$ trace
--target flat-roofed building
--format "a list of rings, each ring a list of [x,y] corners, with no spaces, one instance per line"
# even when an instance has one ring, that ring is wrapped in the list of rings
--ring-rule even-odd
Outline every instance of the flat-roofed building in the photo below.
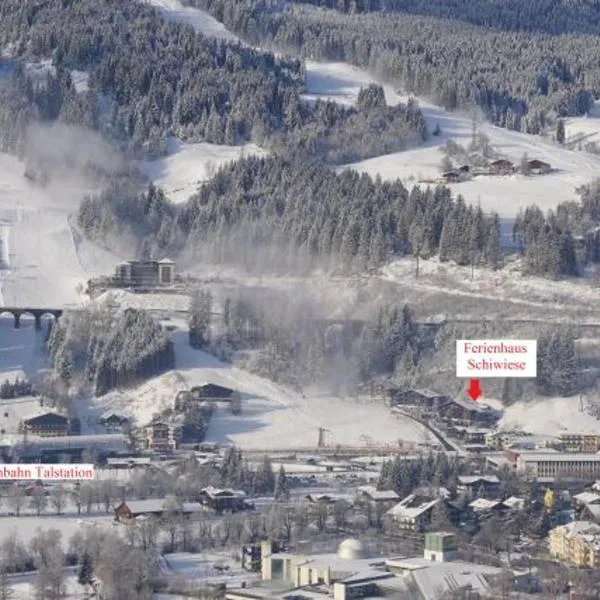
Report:
[[[516,462],[518,471],[528,471],[537,478],[553,478],[560,477],[585,480],[594,480],[600,476],[600,454],[582,453],[519,453]]]

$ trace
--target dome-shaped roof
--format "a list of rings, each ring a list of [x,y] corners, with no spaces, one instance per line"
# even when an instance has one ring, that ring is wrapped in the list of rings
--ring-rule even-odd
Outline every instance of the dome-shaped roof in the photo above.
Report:
[[[368,553],[365,544],[358,539],[348,538],[340,543],[338,550],[338,558],[351,560],[356,559],[366,558]]]

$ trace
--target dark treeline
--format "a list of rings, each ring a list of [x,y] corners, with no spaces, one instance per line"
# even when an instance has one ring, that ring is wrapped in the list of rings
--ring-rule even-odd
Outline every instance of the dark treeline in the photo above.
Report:
[[[58,120],[95,129],[152,157],[167,152],[167,136],[231,145],[250,140],[305,160],[351,161],[398,150],[425,138],[425,121],[416,103],[387,107],[384,102],[364,102],[357,108],[340,106],[332,102],[305,103],[299,98],[304,84],[304,70],[299,60],[281,58],[237,44],[207,38],[195,33],[192,27],[165,21],[151,6],[129,0],[123,2],[55,0],[10,0],[0,5],[0,45],[11,45],[24,60],[51,58],[57,71],[44,82],[31,83],[18,68],[12,85],[1,93],[0,123],[8,126],[0,142],[5,149],[14,150],[28,124],[35,120],[48,121]],[[78,93],[70,76],[70,69],[89,71],[88,91]]]
[[[101,395],[118,386],[132,385],[174,367],[174,354],[172,342],[169,336],[156,321],[142,311],[127,309],[119,315],[113,315],[107,310],[100,308],[67,313],[52,328],[48,344],[54,367],[58,375],[67,383],[77,376],[82,376],[93,385],[96,394]]]
[[[6,379],[0,386],[0,399],[11,399],[31,395],[35,392],[32,383],[24,379],[23,380],[18,377],[13,381]]]
[[[528,273],[556,278],[562,276],[581,276],[586,265],[600,262],[600,181],[595,181],[578,189],[581,200],[561,203],[555,210],[550,210],[545,214],[536,206],[530,207],[519,213],[513,228],[513,238],[519,245],[524,256],[524,269]]]
[[[569,33],[600,34],[600,6],[595,2],[582,2],[578,0],[534,0],[530,2],[519,0],[453,0],[449,2],[445,0],[291,0],[297,3],[309,4],[351,14],[370,12],[396,12],[453,19],[492,28],[521,31],[536,31],[553,34]]]
[[[476,103],[494,124],[537,134],[555,116],[584,114],[600,94],[600,48],[595,37],[579,35],[550,36],[542,34],[500,31],[449,20],[410,15],[369,13],[357,16],[298,4],[284,4],[270,0],[245,0],[239,3],[228,0],[188,0],[192,4],[208,10],[228,27],[246,38],[250,43],[287,50],[306,58],[345,61],[364,67],[373,73],[402,87],[406,92],[430,97],[436,103],[451,109]]]
[[[112,231],[135,230],[144,240],[144,252],[175,254],[185,248],[201,260],[242,265],[250,269],[294,270],[321,267],[346,273],[379,267],[393,257],[411,255],[419,259],[439,255],[444,260],[454,260],[460,264],[500,266],[502,259],[498,218],[494,215],[486,216],[479,208],[467,206],[461,197],[453,198],[448,188],[414,188],[409,192],[399,181],[385,182],[350,170],[337,174],[322,166],[307,167],[280,157],[259,158],[249,157],[225,166],[183,206],[173,206],[152,186],[147,194],[137,195],[135,190],[114,186],[99,197],[90,197],[82,203],[77,222],[88,237],[103,239]]]
[[[426,457],[420,456],[418,460],[407,460],[398,455],[393,459],[383,463],[378,483],[378,489],[393,490],[397,492],[402,499],[419,487],[425,484],[432,484],[438,486],[450,487],[456,482],[456,478],[461,472],[459,463],[453,459],[449,459],[447,454],[441,453],[436,455],[430,454]]]

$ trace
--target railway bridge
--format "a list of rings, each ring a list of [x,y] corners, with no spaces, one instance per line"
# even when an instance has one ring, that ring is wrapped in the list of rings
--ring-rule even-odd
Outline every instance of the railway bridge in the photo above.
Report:
[[[8,313],[12,315],[14,319],[14,327],[19,329],[21,316],[26,314],[34,316],[35,322],[35,329],[39,331],[42,327],[42,317],[45,315],[51,315],[56,320],[60,319],[64,309],[40,307],[20,307],[0,306],[0,316],[5,313]]]

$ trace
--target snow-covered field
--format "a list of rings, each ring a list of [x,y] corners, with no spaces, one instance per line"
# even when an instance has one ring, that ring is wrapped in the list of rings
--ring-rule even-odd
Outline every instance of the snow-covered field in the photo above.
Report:
[[[255,155],[264,156],[266,152],[254,144],[246,144],[242,146],[230,146],[205,143],[185,143],[173,138],[169,141],[168,156],[152,161],[141,161],[140,166],[143,173],[152,181],[163,188],[167,196],[175,203],[185,202],[194,194],[201,183],[209,179],[219,167],[228,162],[236,160],[244,156]]]
[[[513,217],[521,207],[536,203],[544,209],[550,208],[562,201],[575,199],[575,188],[595,178],[600,170],[600,157],[558,146],[540,137],[516,132],[481,123],[478,130],[488,135],[494,150],[518,164],[523,155],[550,163],[555,171],[543,176],[478,177],[470,181],[452,184],[453,189],[468,201],[481,204],[485,211],[495,210],[503,217]],[[450,139],[465,145],[469,143],[472,132],[472,115],[447,111],[424,100],[419,101],[431,132],[439,125],[442,135],[413,150],[390,154],[366,160],[347,166],[374,176],[378,174],[385,179],[401,179],[410,186],[421,179],[436,179],[440,173],[439,165],[443,156],[438,147]],[[345,63],[319,62],[308,61],[306,65],[307,85],[306,99],[326,98],[348,105],[353,104],[361,87],[377,80],[363,70]],[[211,16],[201,10],[182,6],[180,0],[150,0],[167,17],[191,24],[198,31],[206,35],[234,39],[236,38]],[[567,137],[575,134],[581,128],[596,130],[600,123],[598,111],[592,111],[587,119],[567,120]],[[389,105],[406,101],[407,97],[387,84],[384,88]],[[183,179],[190,181],[187,175]]]
[[[386,406],[359,402],[351,398],[311,393],[307,391],[305,395],[220,361],[211,355],[189,348],[185,324],[181,323],[179,328],[173,332],[177,369],[150,380],[138,388],[123,392],[115,391],[95,400],[97,411],[115,410],[132,417],[141,425],[149,421],[155,413],[172,406],[177,391],[208,382],[226,386],[240,391],[242,395],[242,414],[232,416],[225,407],[218,407],[211,422],[206,439],[210,442],[231,443],[246,449],[279,449],[317,447],[318,428],[323,427],[329,430],[326,434],[326,442],[331,445],[342,444],[363,446],[371,442],[378,444],[397,444],[399,440],[422,444],[426,439],[424,428],[409,419],[401,420],[394,418]]]
[[[500,429],[509,429],[522,428],[530,434],[542,436],[557,436],[563,433],[590,433],[597,434],[600,427],[600,421],[594,418],[585,410],[580,410],[580,401],[578,395],[567,398],[546,398],[524,403],[517,403],[505,409],[504,415],[499,424]]]
[[[56,529],[61,533],[61,541],[64,551],[68,548],[71,537],[77,532],[89,527],[98,528],[112,528],[116,526],[113,515],[90,516],[64,515],[60,516],[44,515],[40,516],[32,515],[23,515],[18,517],[14,516],[0,516],[0,543],[14,533],[24,544],[28,545],[39,529],[43,530]]]
[[[537,158],[550,164],[555,171],[547,175],[526,177],[522,175],[481,177],[451,185],[452,189],[472,203],[480,203],[484,210],[497,212],[503,217],[511,217],[517,214],[520,208],[535,203],[544,209],[550,208],[562,201],[576,199],[575,188],[597,177],[600,166],[600,157],[558,146],[543,138],[496,127],[488,123],[481,123],[477,129],[490,138],[491,145],[496,152],[518,164],[525,153],[530,159]],[[399,178],[411,186],[420,180],[435,179],[440,175],[440,163],[443,157],[439,149],[449,138],[466,147],[470,143],[472,132],[472,118],[469,113],[451,112],[420,99],[419,102],[431,132],[438,124],[442,133],[419,148],[369,159],[347,166],[362,172],[388,179]],[[309,98],[324,97],[346,104],[354,103],[361,86],[377,81],[362,69],[343,63],[321,63],[307,62],[307,83]],[[388,104],[393,105],[408,98],[398,93],[392,86],[384,86]],[[600,128],[600,118],[591,115],[587,120]]]

